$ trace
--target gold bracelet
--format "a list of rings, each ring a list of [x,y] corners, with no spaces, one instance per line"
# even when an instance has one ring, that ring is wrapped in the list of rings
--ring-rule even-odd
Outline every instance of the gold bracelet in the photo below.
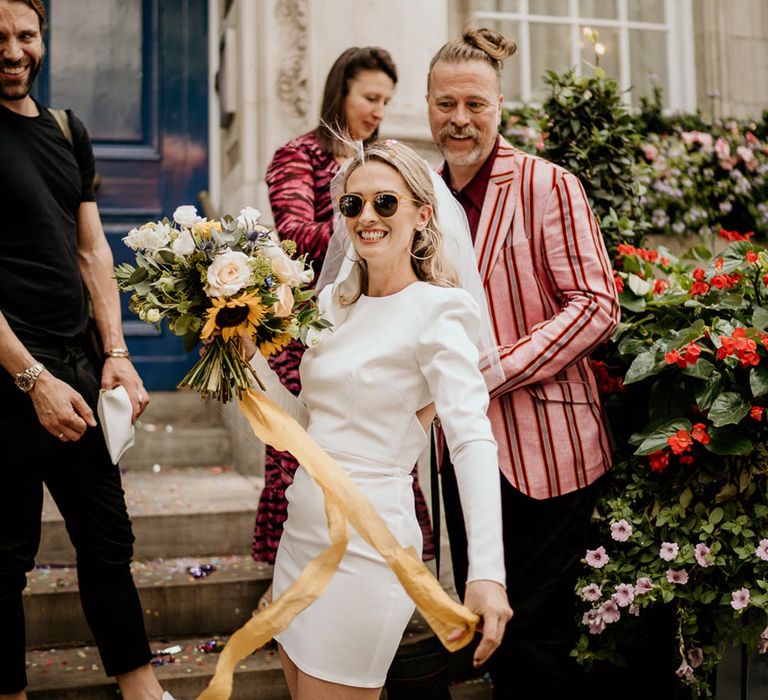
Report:
[[[109,358],[119,358],[130,359],[131,357],[129,351],[125,348],[113,348],[105,351],[105,356]]]

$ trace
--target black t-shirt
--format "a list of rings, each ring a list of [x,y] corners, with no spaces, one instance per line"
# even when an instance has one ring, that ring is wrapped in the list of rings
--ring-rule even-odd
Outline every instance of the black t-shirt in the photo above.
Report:
[[[22,116],[0,105],[0,268],[0,309],[13,330],[21,338],[72,338],[85,331],[88,319],[88,298],[79,268],[77,240],[77,213],[81,202],[95,200],[93,185],[95,166],[90,140],[83,123],[68,111],[73,140],[71,146],[48,109],[38,104],[40,115],[36,117]]]

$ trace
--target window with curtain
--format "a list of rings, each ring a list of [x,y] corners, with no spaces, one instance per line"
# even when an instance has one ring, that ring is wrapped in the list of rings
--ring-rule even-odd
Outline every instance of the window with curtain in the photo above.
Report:
[[[470,0],[474,24],[495,29],[518,43],[518,53],[506,62],[502,86],[506,101],[512,103],[541,102],[547,91],[543,80],[546,70],[561,72],[573,66],[579,73],[588,73],[598,64],[626,90],[625,100],[637,107],[641,98],[651,96],[655,84],[662,88],[664,106],[676,110],[695,110],[695,83],[693,53],[692,0]]]

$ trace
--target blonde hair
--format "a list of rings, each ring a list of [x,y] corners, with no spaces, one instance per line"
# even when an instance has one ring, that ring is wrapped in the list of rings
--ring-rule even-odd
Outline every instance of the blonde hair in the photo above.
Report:
[[[391,167],[403,177],[415,202],[420,205],[429,205],[432,209],[432,213],[424,229],[415,233],[411,249],[411,264],[414,272],[419,280],[444,287],[455,287],[458,283],[458,277],[453,267],[443,254],[442,236],[437,218],[437,201],[428,166],[422,157],[405,144],[389,139],[384,141],[378,140],[364,146],[358,142],[356,147],[353,151],[354,155],[346,167],[343,182],[344,192],[348,181],[353,172],[370,161],[385,163]],[[368,285],[368,275],[365,261],[360,259],[356,261],[360,271],[360,287],[353,296],[341,298],[342,304],[350,304],[357,300],[361,294],[367,293]]]
[[[492,67],[501,86],[501,71],[504,60],[516,52],[517,46],[515,42],[506,38],[500,33],[487,28],[466,28],[463,33],[461,39],[450,41],[443,45],[433,57],[430,63],[428,75],[428,86],[434,66],[439,62],[456,63],[468,61],[484,61]]]

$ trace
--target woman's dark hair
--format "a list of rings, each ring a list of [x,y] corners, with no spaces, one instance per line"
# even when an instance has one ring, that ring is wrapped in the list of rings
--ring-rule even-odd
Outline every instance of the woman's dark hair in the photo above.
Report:
[[[320,123],[315,132],[320,143],[325,150],[336,155],[343,155],[346,149],[334,136],[333,131],[346,134],[348,127],[345,110],[345,99],[349,92],[350,82],[363,70],[381,71],[397,84],[396,68],[389,52],[379,47],[353,47],[344,51],[337,59],[331,68],[326,80],[321,108]],[[378,135],[378,129],[365,141],[367,143],[376,139]]]

